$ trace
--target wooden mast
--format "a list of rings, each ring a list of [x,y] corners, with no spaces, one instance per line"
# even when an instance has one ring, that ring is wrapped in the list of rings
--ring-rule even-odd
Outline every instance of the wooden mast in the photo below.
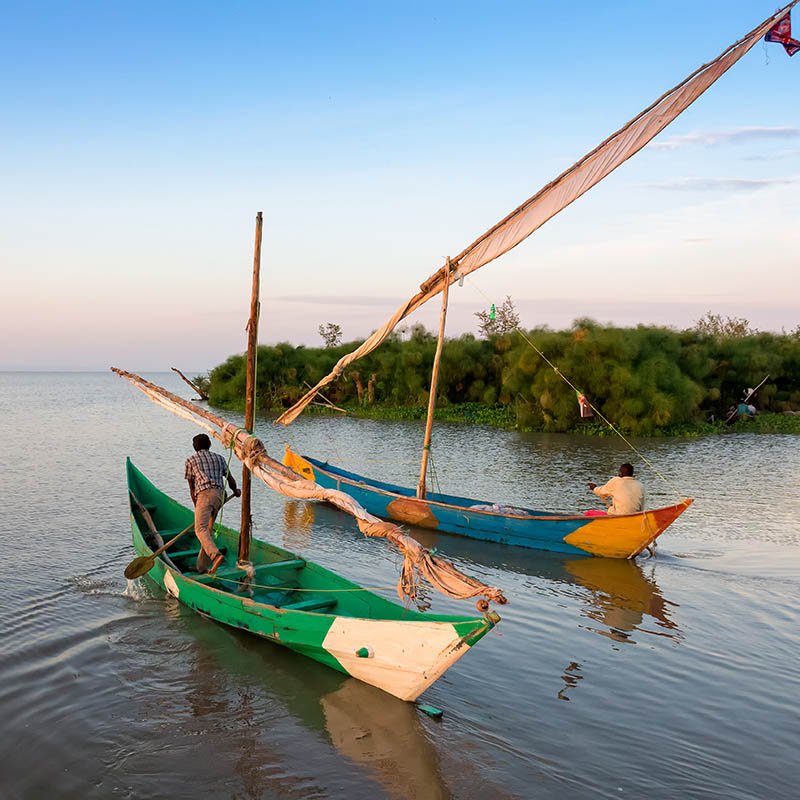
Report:
[[[253,435],[255,414],[256,358],[259,312],[261,246],[262,236],[262,212],[257,212],[256,224],[250,315],[247,327],[248,334],[246,388],[245,429]],[[238,557],[238,561],[248,561],[252,526],[251,507],[251,472],[244,464],[242,476],[241,512],[242,510]]]
[[[442,294],[442,307],[440,317],[440,326],[432,372],[426,425],[420,475],[416,496],[422,500],[426,495],[426,474],[430,451],[432,423],[436,402],[438,383],[439,368],[443,343],[448,302],[451,266],[448,256],[445,268],[445,279]]]

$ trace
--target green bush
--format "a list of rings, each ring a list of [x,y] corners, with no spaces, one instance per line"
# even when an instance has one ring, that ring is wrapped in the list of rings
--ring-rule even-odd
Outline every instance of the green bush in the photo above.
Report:
[[[574,387],[581,391],[601,414],[623,431],[644,435],[709,431],[741,398],[743,390],[770,376],[754,402],[761,413],[800,409],[800,337],[759,332],[744,336],[723,336],[695,330],[681,331],[660,327],[617,328],[581,318],[568,330],[533,329],[525,335],[560,370],[561,376],[516,332],[483,340],[467,335],[444,341],[438,388],[438,418],[473,420],[530,430],[599,432],[607,429],[601,419],[581,420]],[[336,405],[359,409],[359,413],[397,418],[423,418],[427,404],[436,338],[417,325],[407,341],[393,334],[382,346],[344,371],[323,393]],[[290,406],[360,342],[351,342],[330,347],[310,348],[283,343],[257,348],[257,402],[261,412]],[[209,400],[213,406],[236,409],[244,408],[246,362],[242,355],[234,355],[211,371],[208,381]],[[788,422],[772,422],[770,430],[796,430],[790,416]],[[364,394],[360,408],[354,374],[357,370]],[[367,385],[372,380],[374,403],[367,399]]]

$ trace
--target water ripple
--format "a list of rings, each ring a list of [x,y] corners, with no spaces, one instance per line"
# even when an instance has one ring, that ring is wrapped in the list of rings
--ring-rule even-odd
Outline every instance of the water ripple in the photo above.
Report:
[[[446,710],[441,723],[420,715],[412,706],[291,652],[200,618],[144,581],[125,581],[121,572],[132,557],[123,463],[127,454],[164,490],[187,502],[181,463],[195,429],[160,410],[113,375],[0,375],[3,441],[36,419],[39,430],[30,447],[0,454],[4,491],[0,509],[6,530],[14,531],[12,555],[0,561],[0,707],[4,722],[3,797],[120,798],[183,796],[199,787],[207,798],[330,798],[346,796],[445,798],[719,797],[794,797],[800,625],[796,596],[800,575],[800,532],[796,502],[800,454],[796,437],[741,435],[703,439],[636,441],[671,482],[698,500],[662,538],[657,558],[636,564],[564,557],[414,530],[420,540],[454,558],[465,571],[503,588],[512,603],[500,611],[503,621],[426,693],[423,700]],[[563,511],[591,507],[584,481],[608,477],[629,456],[623,444],[609,439],[527,434],[451,424],[435,427],[433,455],[443,490]],[[324,505],[285,501],[259,484],[254,487],[256,533],[394,598],[400,558],[379,541],[363,538],[350,519]],[[307,417],[284,432],[261,419],[256,430],[275,456],[287,437],[297,449],[396,482],[415,485],[422,423]],[[671,490],[642,470],[651,504],[673,502]],[[434,611],[464,613],[466,604],[436,598]],[[170,373],[155,378],[181,395],[181,380]]]

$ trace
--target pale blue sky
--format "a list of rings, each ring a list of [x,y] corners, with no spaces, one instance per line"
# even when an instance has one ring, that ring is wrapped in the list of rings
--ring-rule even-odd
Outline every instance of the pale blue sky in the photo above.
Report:
[[[0,368],[127,369],[207,369],[245,345],[255,212],[265,212],[261,342],[319,343],[318,323],[338,321],[348,339],[367,335],[436,268],[664,92],[761,22],[776,6],[759,0],[732,2],[675,0],[648,8],[633,2],[559,4],[551,2],[463,3],[4,3],[0,41],[0,87],[4,99],[0,132],[0,338]],[[790,60],[778,45],[758,45],[651,145],[507,256],[484,268],[453,295],[449,333],[475,329],[473,313],[511,294],[526,325],[566,326],[578,315],[627,324],[650,322],[687,326],[707,310],[747,317],[764,330],[800,324],[800,103],[800,55]],[[435,304],[414,318],[432,328],[439,311]]]

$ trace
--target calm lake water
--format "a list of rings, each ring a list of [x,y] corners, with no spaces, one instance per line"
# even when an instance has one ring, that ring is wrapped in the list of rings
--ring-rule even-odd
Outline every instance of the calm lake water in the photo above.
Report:
[[[800,700],[798,584],[800,580],[800,438],[774,435],[636,441],[659,470],[697,503],[661,538],[657,558],[633,563],[600,559],[578,559],[418,532],[421,539],[450,556],[466,571],[504,589],[511,604],[500,611],[503,621],[420,698],[446,711],[438,722],[399,700],[267,642],[204,619],[143,583],[126,581],[121,572],[132,557],[123,459],[128,455],[160,487],[189,504],[182,468],[197,428],[161,410],[114,374],[0,374],[0,409],[3,557],[0,561],[0,798],[208,797],[213,798],[643,798],[796,798]],[[584,481],[604,481],[630,453],[620,441],[575,436],[519,434],[477,426],[442,424],[435,430],[434,457],[442,490],[557,511],[595,507]],[[285,500],[259,483],[254,489],[256,536],[298,552],[367,586],[394,586],[400,561],[382,541],[364,539],[351,519],[327,507]],[[304,417],[287,430],[263,421],[257,431],[273,455],[280,458],[285,440],[301,451],[413,486],[423,423]],[[674,503],[672,491],[642,465],[650,505]],[[185,385],[171,373],[146,376],[188,398]],[[436,598],[434,611],[466,613],[473,605]],[[238,528],[238,504],[225,520]]]

